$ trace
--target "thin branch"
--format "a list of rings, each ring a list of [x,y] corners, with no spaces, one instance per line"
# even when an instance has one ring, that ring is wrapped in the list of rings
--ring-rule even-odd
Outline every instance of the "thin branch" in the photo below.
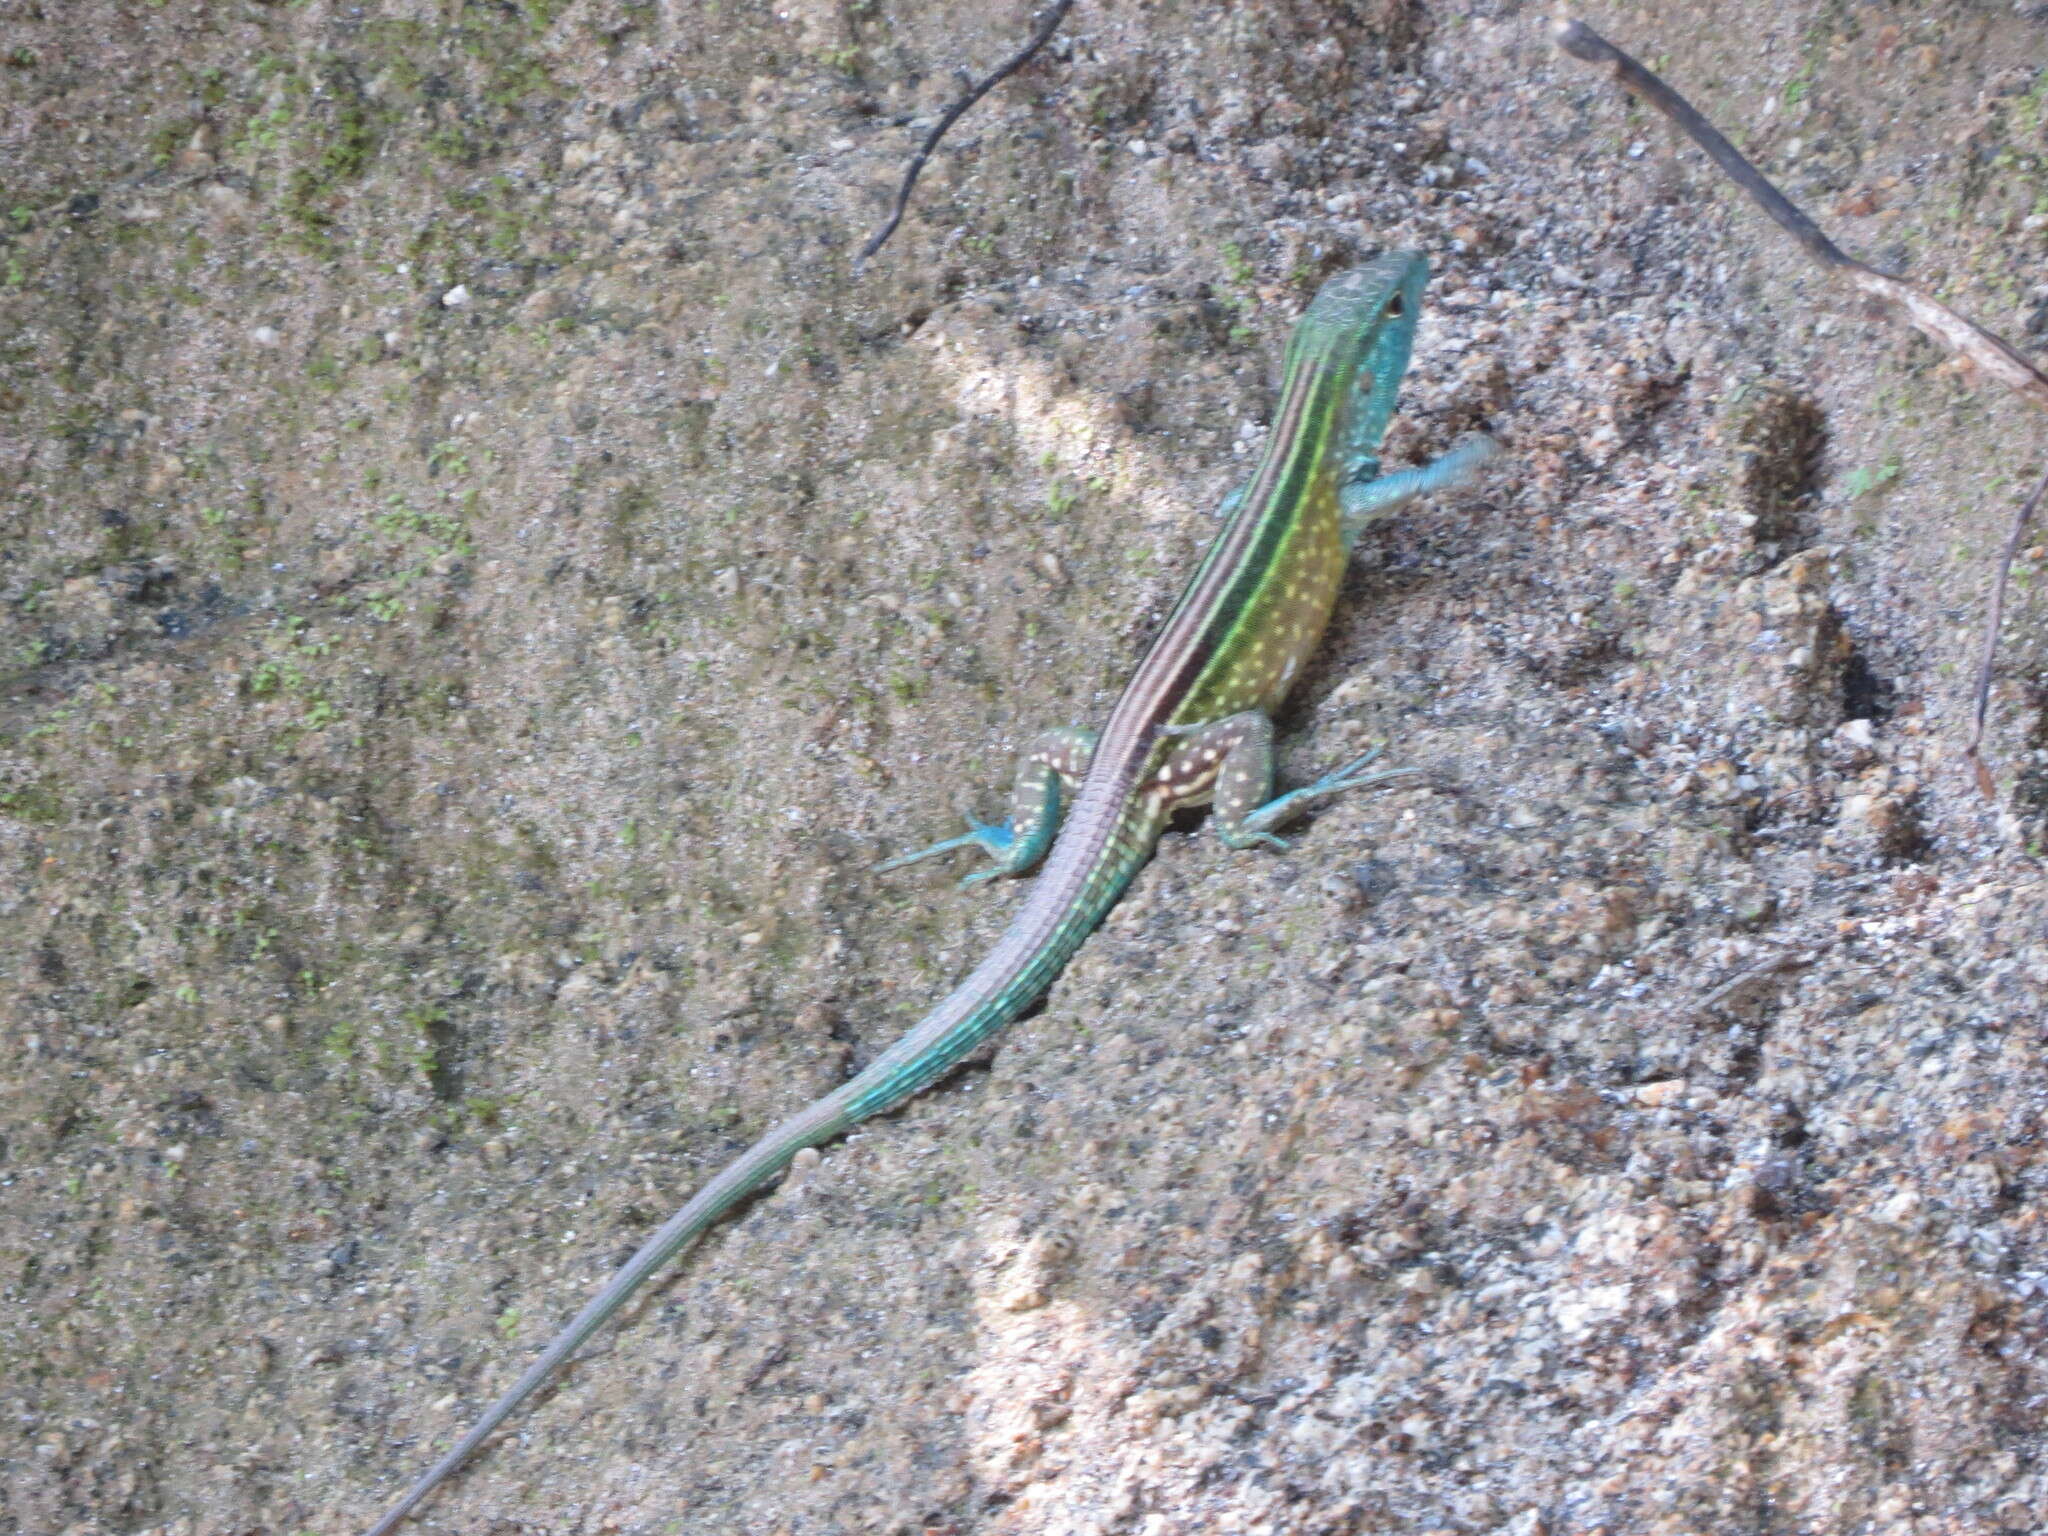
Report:
[[[1739,971],[1716,986],[1685,1010],[1687,1016],[1697,1017],[1734,1002],[1746,1001],[1761,983],[1785,971],[1804,968],[1813,964],[1826,944],[1811,950],[1790,948],[1771,954]]]
[[[1973,765],[1978,788],[1987,799],[1995,799],[1995,787],[1980,752],[1986,724],[1993,669],[2000,636],[2008,579],[2026,530],[2048,491],[2048,472],[2016,513],[1998,566],[1986,624],[1975,692],[1972,732],[1964,755]]]
[[[2001,338],[1940,303],[1914,285],[1875,270],[1844,253],[1709,122],[1662,79],[1578,20],[1564,19],[1553,24],[1557,45],[1576,59],[1608,68],[1619,84],[1663,113],[1688,136],[1831,276],[1897,310],[1916,329],[2043,409],[2048,409],[2048,376]],[[1980,755],[2007,583],[2025,530],[2048,488],[2047,477],[2015,516],[1996,576],[1976,685],[1974,727],[1965,754],[1972,762],[1977,785],[1986,798],[1995,798],[1991,776]]]
[[[1583,61],[1607,66],[1620,84],[1659,110],[1697,142],[1706,153],[1822,266],[1857,290],[1900,309],[1917,329],[2048,410],[2048,377],[2002,339],[1941,304],[1916,287],[1847,256],[1689,103],[1642,64],[1575,19],[1555,23],[1554,38],[1562,50]]]
[[[939,120],[908,165],[888,219],[855,257],[854,268],[857,274],[898,228],[922,169],[944,135],[989,90],[1025,65],[1051,38],[1075,0],[1054,0],[1031,38],[1018,53],[966,92]]]

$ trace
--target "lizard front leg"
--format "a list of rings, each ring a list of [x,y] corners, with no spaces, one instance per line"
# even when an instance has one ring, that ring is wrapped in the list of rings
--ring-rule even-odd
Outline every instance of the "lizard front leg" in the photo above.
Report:
[[[1351,550],[1367,527],[1416,497],[1462,483],[1499,450],[1497,443],[1483,434],[1473,433],[1462,436],[1452,448],[1423,466],[1382,475],[1377,472],[1377,459],[1363,457],[1354,468],[1354,478],[1339,494],[1341,527],[1345,550]]]

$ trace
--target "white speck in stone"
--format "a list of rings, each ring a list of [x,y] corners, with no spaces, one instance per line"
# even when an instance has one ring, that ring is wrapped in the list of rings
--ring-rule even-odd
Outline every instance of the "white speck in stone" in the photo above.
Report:
[[[457,284],[442,295],[441,303],[446,307],[459,307],[467,303],[471,296],[465,284]]]

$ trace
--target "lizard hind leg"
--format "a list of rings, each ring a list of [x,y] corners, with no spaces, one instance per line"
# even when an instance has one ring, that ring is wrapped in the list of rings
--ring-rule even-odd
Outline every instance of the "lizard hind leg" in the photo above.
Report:
[[[1378,747],[1302,788],[1273,798],[1274,760],[1272,723],[1263,712],[1247,711],[1215,722],[1174,733],[1184,738],[1161,770],[1162,788],[1180,804],[1194,804],[1209,798],[1216,832],[1228,847],[1241,850],[1263,844],[1285,851],[1289,845],[1271,830],[1301,812],[1318,799],[1415,773],[1407,768],[1367,771],[1380,752]]]
[[[1245,815],[1242,824],[1244,831],[1252,837],[1269,837],[1268,829],[1297,815],[1315,801],[1347,791],[1414,775],[1420,770],[1403,767],[1367,771],[1384,749],[1376,747],[1325,775],[1309,785],[1272,799]]]
[[[1274,774],[1273,749],[1274,730],[1270,718],[1261,711],[1248,710],[1199,726],[1168,728],[1179,741],[1158,770],[1159,790],[1175,808],[1211,803],[1213,828],[1229,848],[1242,849],[1264,844],[1285,850],[1288,845],[1263,828],[1248,828],[1248,817],[1269,798]]]
[[[1085,773],[1095,747],[1096,732],[1071,726],[1047,731],[1035,739],[1018,768],[1012,795],[1011,813],[1002,823],[971,823],[968,832],[876,865],[877,873],[892,870],[971,844],[979,847],[992,858],[991,865],[962,879],[962,886],[1028,871],[1044,856],[1056,833],[1063,806]]]

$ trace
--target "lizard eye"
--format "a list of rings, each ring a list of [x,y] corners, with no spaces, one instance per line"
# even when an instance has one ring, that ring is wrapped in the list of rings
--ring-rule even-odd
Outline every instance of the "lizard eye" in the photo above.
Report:
[[[1405,301],[1401,294],[1397,293],[1389,300],[1384,313],[1391,318],[1401,318],[1405,312]]]

